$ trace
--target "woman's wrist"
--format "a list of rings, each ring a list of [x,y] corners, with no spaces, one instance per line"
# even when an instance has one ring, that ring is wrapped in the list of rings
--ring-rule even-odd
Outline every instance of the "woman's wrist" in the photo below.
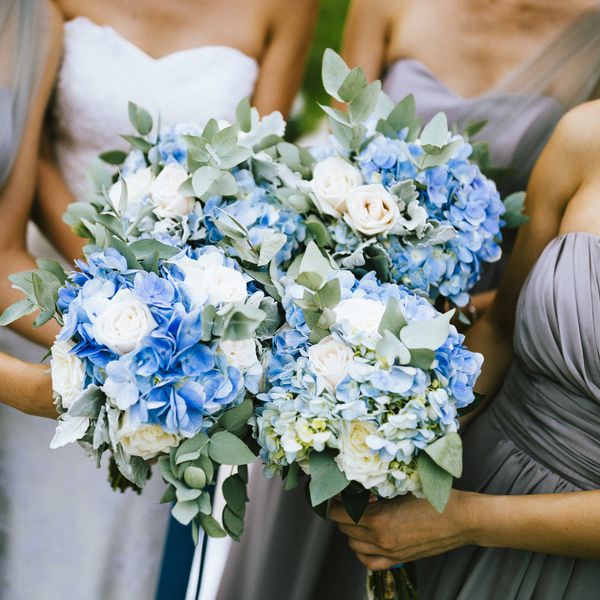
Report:
[[[512,499],[508,496],[500,496],[469,492],[461,492],[461,503],[460,520],[465,545],[476,545],[484,547],[492,547],[498,545],[497,535],[498,529],[502,527],[502,520],[507,513],[506,504]]]

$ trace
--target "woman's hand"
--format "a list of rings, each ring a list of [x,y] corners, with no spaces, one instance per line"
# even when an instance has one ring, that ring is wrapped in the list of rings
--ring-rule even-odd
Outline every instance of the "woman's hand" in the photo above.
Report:
[[[330,512],[330,518],[337,523],[341,531],[348,536],[350,546],[364,565],[371,570],[381,570],[389,568],[397,564],[436,555],[473,542],[470,525],[470,508],[469,499],[476,494],[453,490],[446,508],[443,513],[439,513],[425,500],[407,496],[392,500],[381,501],[370,505],[358,525],[353,522],[340,502],[334,502]]]

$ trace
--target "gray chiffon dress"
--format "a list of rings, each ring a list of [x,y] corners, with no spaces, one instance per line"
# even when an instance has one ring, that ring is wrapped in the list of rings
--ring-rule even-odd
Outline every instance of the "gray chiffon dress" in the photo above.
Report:
[[[573,232],[558,236],[547,246],[522,289],[518,305],[514,338],[515,358],[501,390],[490,406],[464,433],[465,476],[457,483],[460,489],[499,495],[547,494],[600,489],[600,238],[589,233]],[[590,600],[600,598],[600,562],[510,549],[486,548],[469,546],[429,559],[416,562],[420,600]]]

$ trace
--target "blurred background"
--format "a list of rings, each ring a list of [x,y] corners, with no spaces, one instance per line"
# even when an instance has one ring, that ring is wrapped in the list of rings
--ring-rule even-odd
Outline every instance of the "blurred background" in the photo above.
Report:
[[[314,130],[322,119],[324,114],[317,103],[329,103],[329,98],[322,88],[321,77],[321,63],[324,50],[329,47],[339,52],[343,31],[343,26],[350,0],[321,0],[317,24],[315,34],[308,59],[301,92],[293,111],[287,130],[287,137],[293,140]]]

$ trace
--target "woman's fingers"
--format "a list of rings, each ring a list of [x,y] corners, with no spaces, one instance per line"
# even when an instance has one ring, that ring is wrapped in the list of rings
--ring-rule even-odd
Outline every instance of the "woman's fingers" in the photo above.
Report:
[[[358,553],[357,557],[364,566],[373,571],[384,570],[388,569],[396,565],[396,562],[390,560],[384,557]]]

